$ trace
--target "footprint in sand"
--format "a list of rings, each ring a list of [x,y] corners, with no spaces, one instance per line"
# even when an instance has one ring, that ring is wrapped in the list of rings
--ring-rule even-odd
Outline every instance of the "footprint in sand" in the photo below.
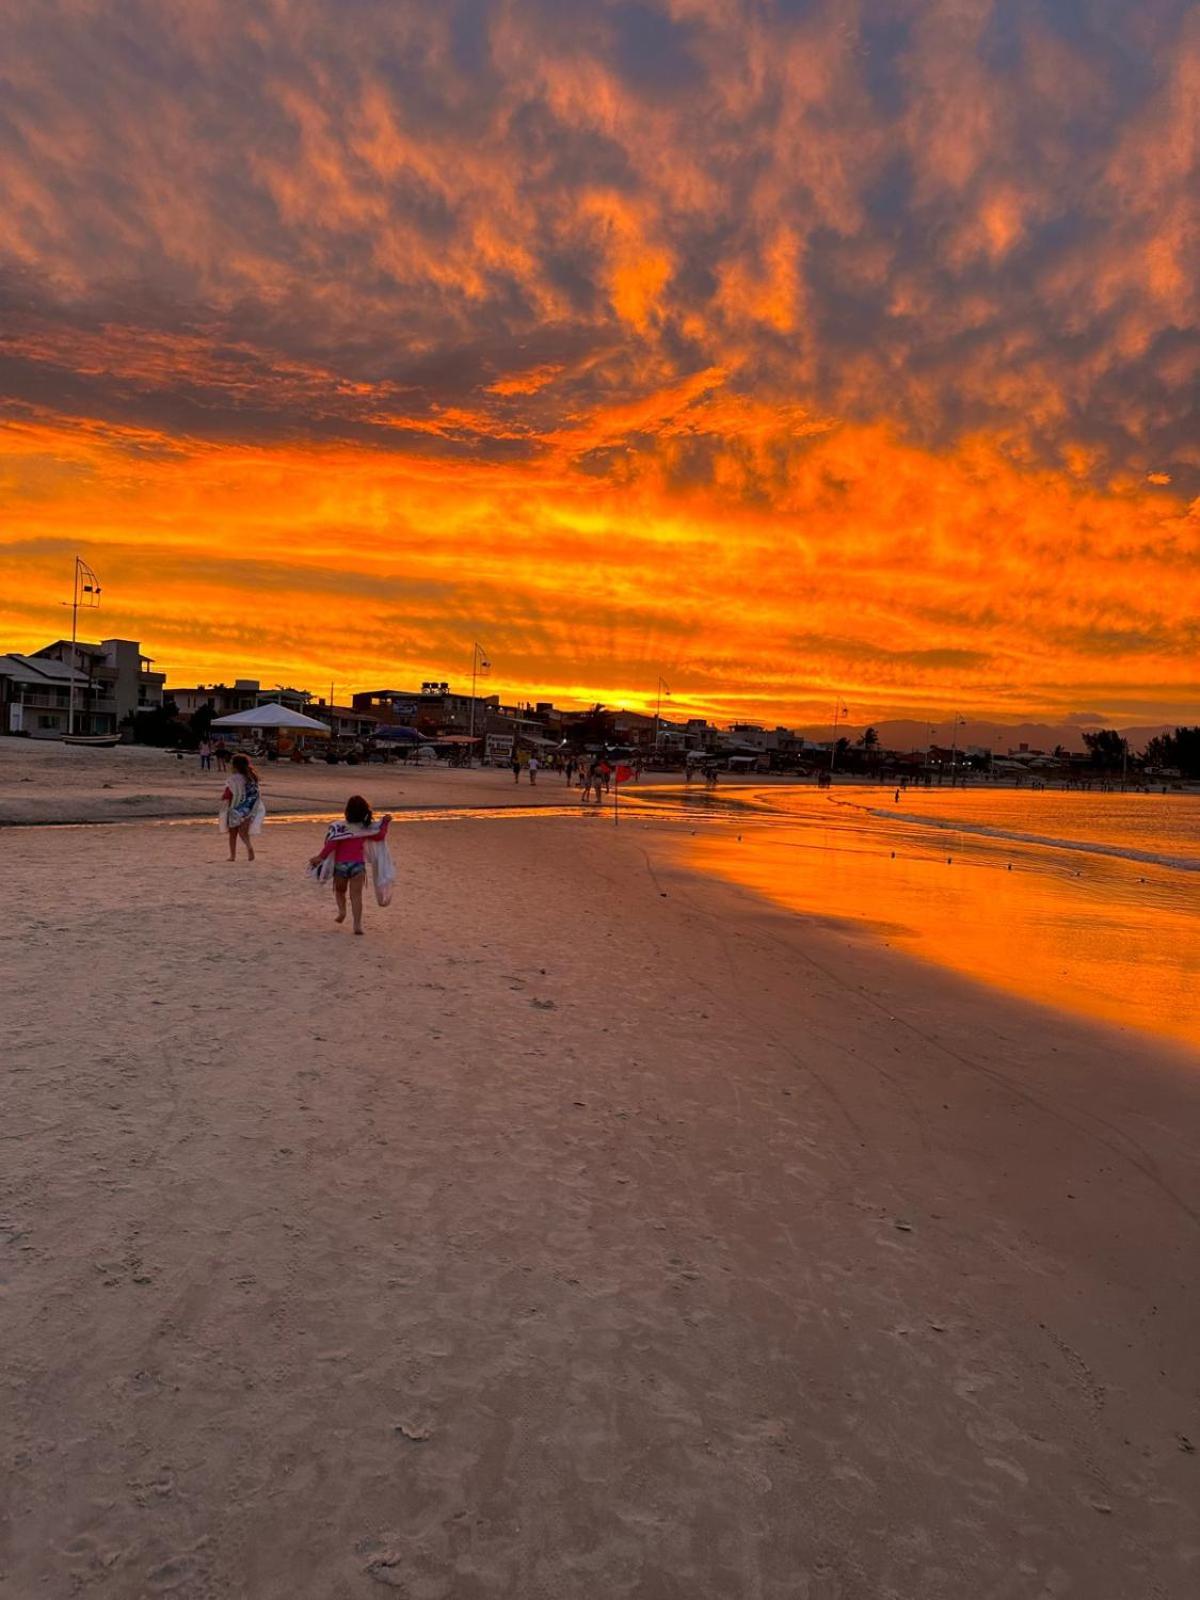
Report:
[[[205,1574],[201,1563],[194,1554],[185,1552],[170,1558],[148,1573],[148,1585],[151,1592],[158,1594],[168,1594],[184,1588],[190,1593],[195,1592],[195,1585],[204,1580]]]

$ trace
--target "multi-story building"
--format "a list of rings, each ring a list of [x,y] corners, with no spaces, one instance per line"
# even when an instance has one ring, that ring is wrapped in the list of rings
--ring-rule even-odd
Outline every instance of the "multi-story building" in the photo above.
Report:
[[[16,653],[0,658],[0,703],[3,707],[3,731],[55,739],[69,732],[72,678],[74,682],[74,732],[84,735],[114,734],[128,727],[137,712],[162,706],[164,674],[155,672],[136,641],[113,639],[93,643],[60,639],[29,655]]]
[[[161,707],[165,675],[154,671],[151,659],[143,655],[137,641],[107,638],[98,644],[60,639],[34,653],[34,657],[71,664],[87,678],[93,715],[106,723],[94,730],[99,733],[116,731],[128,723],[136,712]]]
[[[778,726],[772,730],[756,724],[741,722],[732,724],[721,737],[723,747],[736,747],[782,756],[800,754],[804,741],[800,736],[785,727]]]
[[[663,728],[662,720],[651,714],[619,710],[613,716],[613,734],[615,743],[648,751],[654,749]]]
[[[485,717],[500,708],[499,695],[475,696],[474,718],[471,713],[472,699],[470,695],[452,693],[447,683],[426,682],[418,692],[389,689],[361,692],[352,696],[353,711],[374,714],[375,721],[417,727],[426,734],[468,734],[474,721],[476,736],[481,735]]]
[[[258,679],[238,678],[231,687],[222,683],[206,686],[172,688],[166,692],[174,702],[180,715],[187,718],[206,705],[218,717],[277,703],[292,711],[305,713],[313,697],[310,691],[280,686],[265,690]]]
[[[59,739],[68,729],[71,670],[65,663],[11,653],[0,657],[0,733]],[[79,731],[93,731],[89,722],[79,716],[88,688],[85,674],[75,673],[76,726]]]
[[[166,694],[175,704],[180,716],[188,718],[206,706],[218,717],[256,708],[260,703],[260,686],[258,680],[238,679],[231,687],[221,683],[214,685],[167,689]]]

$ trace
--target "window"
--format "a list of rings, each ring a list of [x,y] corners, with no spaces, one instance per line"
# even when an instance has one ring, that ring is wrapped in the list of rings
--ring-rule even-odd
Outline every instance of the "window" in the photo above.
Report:
[[[59,717],[52,715],[40,714],[38,718],[38,726],[42,729],[52,729],[59,727]]]

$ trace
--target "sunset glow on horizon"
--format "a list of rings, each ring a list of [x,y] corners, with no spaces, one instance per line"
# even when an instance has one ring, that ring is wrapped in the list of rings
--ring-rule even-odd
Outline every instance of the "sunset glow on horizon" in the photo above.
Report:
[[[0,0],[7,47],[0,69],[0,396],[0,650],[32,650],[60,635],[76,550],[102,575],[101,635],[135,637],[174,686],[246,675],[327,692],[468,679],[473,640],[485,642],[502,696],[652,708],[661,674],[678,712],[786,723],[826,722],[840,698],[864,720],[963,713],[1005,721],[1090,717],[1119,724],[1193,720],[1200,691],[1200,318],[1200,15],[1175,0],[1097,6],[938,0],[869,4],[696,0],[619,4],[271,0],[250,13],[219,0],[176,5],[60,0],[35,9]]]

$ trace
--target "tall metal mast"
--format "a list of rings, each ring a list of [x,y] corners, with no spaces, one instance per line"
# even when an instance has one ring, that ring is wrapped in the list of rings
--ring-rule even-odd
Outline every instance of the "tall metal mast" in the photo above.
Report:
[[[77,666],[76,656],[78,612],[81,606],[90,609],[99,608],[101,587],[93,569],[76,555],[74,566],[72,606],[72,624],[69,693],[68,735],[73,735],[75,728],[75,686]]]
[[[832,776],[834,769],[837,750],[837,731],[840,718],[849,716],[848,708],[843,705],[839,697],[835,707],[835,711],[833,727],[833,740],[831,746],[829,771]]]
[[[473,644],[472,657],[472,677],[471,700],[469,718],[469,735],[472,742],[468,751],[468,764],[474,764],[474,737],[476,702],[476,689],[478,672],[490,670],[490,663],[482,646],[476,640]]]

